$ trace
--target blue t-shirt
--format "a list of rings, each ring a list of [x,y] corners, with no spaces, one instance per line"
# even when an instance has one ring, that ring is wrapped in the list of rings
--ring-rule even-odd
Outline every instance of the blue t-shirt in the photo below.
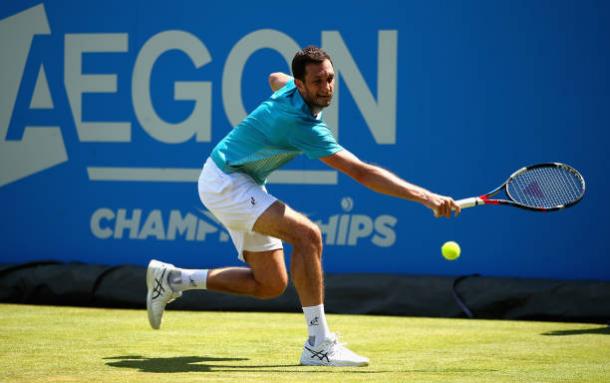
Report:
[[[264,184],[268,175],[275,170],[302,153],[306,154],[310,158],[315,159],[334,154],[342,149],[324,122],[313,116],[292,80],[265,101],[251,113],[223,139],[218,143],[212,152],[211,157],[218,167],[225,173],[241,172],[250,175],[258,184]]]

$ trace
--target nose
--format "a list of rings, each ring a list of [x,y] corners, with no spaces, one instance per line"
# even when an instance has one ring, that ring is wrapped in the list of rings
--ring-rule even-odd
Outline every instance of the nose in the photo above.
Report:
[[[333,82],[331,81],[326,81],[325,84],[324,88],[325,94],[332,94],[333,88]]]

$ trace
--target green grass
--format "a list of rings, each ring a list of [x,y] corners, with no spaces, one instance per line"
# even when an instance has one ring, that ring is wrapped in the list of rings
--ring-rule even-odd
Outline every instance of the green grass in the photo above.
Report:
[[[328,315],[331,330],[340,332],[353,350],[369,357],[372,365],[364,368],[301,367],[297,363],[306,334],[302,314],[167,311],[162,331],[149,329],[145,310],[121,310],[15,305],[0,305],[0,382],[292,382],[469,382],[610,382],[610,331],[607,326],[591,324],[443,319],[375,316]]]

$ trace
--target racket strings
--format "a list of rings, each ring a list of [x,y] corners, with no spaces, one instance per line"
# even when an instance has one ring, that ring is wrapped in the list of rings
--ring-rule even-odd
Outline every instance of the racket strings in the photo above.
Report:
[[[507,185],[507,193],[514,201],[523,205],[535,208],[547,209],[562,206],[576,201],[580,199],[584,192],[584,183],[580,175],[576,172],[568,168],[561,166],[549,166],[529,169],[513,177]]]

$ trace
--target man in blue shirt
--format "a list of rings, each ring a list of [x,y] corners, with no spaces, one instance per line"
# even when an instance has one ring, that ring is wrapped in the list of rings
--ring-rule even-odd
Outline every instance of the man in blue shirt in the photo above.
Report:
[[[150,262],[147,272],[147,307],[150,324],[154,329],[159,329],[166,304],[190,289],[206,289],[267,299],[282,295],[288,283],[282,241],[290,243],[293,249],[291,256],[291,276],[304,311],[309,336],[304,345],[300,360],[303,365],[352,366],[368,366],[368,359],[353,352],[339,342],[335,334],[330,332],[324,313],[324,294],[322,264],[322,238],[320,230],[313,222],[267,192],[265,182],[269,174],[298,155],[304,154],[346,174],[365,186],[377,192],[421,203],[432,210],[436,216],[450,217],[452,212],[459,215],[460,209],[451,198],[439,195],[409,183],[383,168],[365,163],[338,144],[321,118],[321,110],[330,105],[334,89],[334,72],[330,56],[319,48],[311,46],[297,52],[292,63],[293,78],[283,73],[270,74],[269,82],[274,94],[249,115],[216,146],[204,166],[198,182],[199,195],[203,203],[227,228],[237,250],[239,259],[246,262],[249,266],[198,270],[181,269],[169,264],[154,260]]]
[[[212,152],[211,157],[215,164],[225,173],[242,172],[247,174],[260,184],[264,184],[267,177],[271,172],[300,154],[304,153],[310,158],[315,159],[331,155],[343,149],[337,143],[326,125],[320,118],[321,113],[314,115],[310,112],[310,108],[301,95],[297,88],[295,81],[289,78],[284,78],[275,84],[279,89],[248,116],[219,143]]]

